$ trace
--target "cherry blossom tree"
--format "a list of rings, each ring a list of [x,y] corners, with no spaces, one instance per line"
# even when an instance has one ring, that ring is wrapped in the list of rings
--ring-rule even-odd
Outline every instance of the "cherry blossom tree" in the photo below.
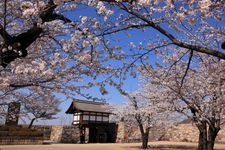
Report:
[[[16,90],[8,94],[1,97],[1,108],[2,108],[0,112],[2,118],[0,119],[4,120],[4,119],[9,112],[7,112],[7,107],[10,103],[15,102],[20,103],[20,111],[18,115],[21,120],[26,122],[29,120],[31,120],[29,127],[30,129],[33,124],[35,120],[40,119],[55,119],[55,115],[59,112],[59,106],[60,102],[58,98],[54,95],[48,92],[50,90],[46,88],[44,92],[41,88],[31,88],[28,90],[20,89],[20,91]],[[47,95],[50,94],[52,95]],[[16,114],[11,114],[14,115]]]
[[[169,109],[166,108],[164,102],[158,101],[158,96],[159,92],[154,93],[153,90],[147,92],[143,90],[138,92],[139,93],[127,94],[127,102],[120,107],[116,107],[115,114],[126,124],[126,128],[128,128],[128,130],[136,129],[137,125],[141,134],[142,144],[142,148],[146,149],[148,147],[149,133],[151,128],[162,125],[167,122],[169,122]],[[132,132],[134,131],[129,131]]]
[[[31,74],[41,72],[38,77],[33,77],[31,82],[27,81],[22,84],[15,81],[13,82],[8,78],[1,77],[2,86],[18,87],[45,83],[69,73],[78,75],[72,78],[80,78],[80,74],[90,76],[96,79],[96,74],[106,73],[111,72],[116,73],[121,71],[114,71],[108,66],[102,65],[109,59],[117,59],[125,58],[124,53],[120,50],[123,46],[113,40],[119,38],[116,33],[136,30],[141,34],[143,30],[150,35],[137,45],[131,39],[129,44],[133,50],[125,56],[133,56],[133,62],[144,59],[146,55],[152,52],[157,53],[165,48],[170,49],[183,48],[188,50],[190,54],[194,51],[211,55],[224,59],[225,55],[221,50],[220,46],[224,39],[224,25],[223,23],[224,1],[203,0],[199,1],[163,1],[159,0],[133,1],[107,0],[97,1],[87,0],[83,1],[59,0],[41,0],[23,1],[6,0],[1,2],[1,22],[0,26],[1,44],[1,66],[10,68],[6,73],[5,69],[2,74],[9,74],[13,72],[17,74],[24,72]],[[95,10],[101,17],[94,17],[80,16],[79,21],[68,18],[66,12],[76,12],[77,8],[82,5],[87,8]],[[133,64],[128,63],[121,68],[131,68]],[[104,84],[100,85],[104,94]],[[128,33],[128,37],[132,37],[132,33]],[[12,76],[13,80],[17,77]],[[45,76],[41,79],[39,76]]]
[[[5,100],[10,101],[9,97],[23,103],[27,102],[25,99],[27,96],[22,93],[26,91],[34,92],[33,95],[38,91],[46,91],[43,96],[46,100],[51,99],[54,93],[63,93],[68,99],[80,95],[88,99],[95,99],[89,94],[83,91],[92,87],[98,87],[101,94],[107,94],[105,87],[106,82],[112,85],[118,85],[111,81],[111,75],[119,71],[119,68],[112,68],[109,64],[108,58],[112,58],[123,57],[109,51],[106,54],[100,45],[103,41],[98,37],[100,26],[99,20],[85,16],[77,17],[75,21],[69,18],[66,13],[74,11],[78,5],[84,5],[96,9],[96,14],[99,14],[101,19],[111,15],[112,11],[105,8],[101,2],[54,0],[33,0],[29,1],[23,0],[5,0],[0,2],[0,86],[1,106],[5,107]],[[16,98],[14,95],[24,96],[24,98],[20,97]],[[34,98],[28,97],[36,101]],[[19,99],[25,100],[23,102]]]
[[[46,86],[61,89],[66,86],[72,86],[72,82],[81,81],[90,77],[93,79],[97,78],[98,74],[105,74],[110,71],[113,72],[112,69],[103,65],[106,60],[107,56],[103,54],[102,48],[96,46],[100,43],[100,39],[96,36],[99,26],[98,27],[99,22],[93,18],[81,17],[77,23],[63,16],[62,12],[74,10],[77,4],[82,4],[82,2],[55,1],[51,0],[47,1],[41,1],[37,0],[31,1],[19,1],[1,1],[1,14],[2,18],[1,23],[1,67],[2,65],[0,83],[2,87],[19,88],[29,86]],[[99,9],[99,14],[104,12],[110,15],[110,10],[103,9],[100,3],[88,4]],[[92,86],[96,83],[90,82],[84,87],[87,88]],[[80,85],[77,89],[72,90],[80,93],[79,89],[85,85]],[[105,91],[103,85],[99,85],[103,94]],[[45,85],[50,82],[52,83],[49,85]],[[68,83],[63,85],[60,83]],[[84,4],[88,5],[86,1]]]
[[[112,33],[125,32],[129,32],[128,38],[139,34],[147,34],[147,37],[144,36],[141,42],[142,47],[139,52],[135,52],[136,57],[142,57],[147,54],[158,49],[162,50],[165,46],[167,49],[176,48],[183,48],[188,50],[211,55],[219,58],[224,59],[225,57],[224,53],[225,52],[221,51],[224,40],[224,1],[220,0],[216,1],[212,0],[204,0],[196,1],[190,0],[186,1],[174,0],[166,0],[168,1],[156,0],[130,1],[130,3],[125,3],[125,1],[120,1],[120,0],[115,3],[111,3],[111,5],[115,6],[118,13],[114,13],[115,17],[117,15],[116,23],[110,24],[108,28],[103,32],[103,36],[111,35]],[[139,44],[135,43],[132,38],[131,39],[132,44],[136,51]],[[132,35],[132,31],[138,31],[133,33]]]
[[[161,101],[167,102],[168,106],[175,111],[184,115],[192,120],[197,127],[199,131],[199,141],[198,150],[213,150],[214,145],[217,135],[220,130],[221,126],[225,123],[224,95],[224,88],[225,84],[224,75],[224,61],[217,59],[211,57],[205,56],[198,57],[194,59],[196,61],[200,59],[202,60],[201,62],[189,64],[188,73],[186,66],[190,62],[184,59],[179,61],[175,63],[171,60],[172,56],[167,56],[168,60],[165,60],[168,64],[173,62],[174,63],[166,66],[159,66],[153,69],[154,68],[149,67],[147,71],[143,74],[148,78],[149,82],[154,83],[154,85],[161,89]]]
[[[164,85],[165,80],[170,85],[170,88],[162,86],[162,90],[165,90],[164,100],[171,98],[172,104],[185,107],[190,116],[198,116],[196,109],[192,109],[192,105],[187,104],[189,101],[194,100],[195,93],[188,92],[189,90],[194,92],[199,91],[198,88],[193,88],[198,84],[196,83],[186,89],[185,98],[186,99],[178,98],[184,101],[176,102],[173,93],[173,88],[178,95],[183,94],[183,89],[187,83],[197,82],[197,77],[193,81],[188,72],[192,72],[196,76],[202,76],[201,73],[204,73],[202,66],[207,63],[208,59],[213,61],[208,63],[210,66],[214,61],[219,62],[202,54],[211,55],[224,60],[224,53],[222,49],[224,46],[224,1],[201,0],[199,1],[164,1],[156,0],[154,1],[132,1],[132,3],[125,3],[120,1],[114,4],[118,12],[117,23],[112,22],[102,35],[107,39],[108,36],[116,35],[122,32],[127,34],[127,36],[130,40],[129,44],[131,53],[127,54],[134,58],[131,64],[139,62],[143,64],[141,69],[151,70],[157,66],[159,70],[149,71],[147,72],[151,72],[151,76],[159,78],[156,83]],[[201,119],[195,122],[200,132],[199,149],[212,149],[218,130],[216,121],[218,116],[210,118],[211,117],[210,113],[204,112],[205,116],[208,121],[203,120],[204,124],[199,123],[203,117],[196,117]],[[211,101],[214,94],[212,92],[219,87],[219,81],[214,86],[208,87],[209,83],[207,82],[204,83],[205,89],[199,83],[200,92],[207,92],[211,90],[210,94],[197,100],[200,103],[195,107],[202,106],[198,109],[206,107],[200,104],[206,101]],[[159,56],[158,62],[155,64],[148,65],[149,61],[151,64],[151,54]],[[137,37],[137,34],[142,34],[143,38],[138,41],[134,41],[138,39],[132,39],[133,36]],[[206,129],[211,129],[204,126],[211,126],[213,129],[213,135],[210,130],[206,135]],[[219,103],[223,103],[221,94],[216,101]],[[205,82],[203,78],[208,79],[208,76],[203,76],[201,82]],[[216,112],[211,105],[212,115]],[[160,73],[160,67],[167,68]],[[211,74],[206,68],[205,73]],[[221,69],[217,66],[218,71],[223,68],[221,64]],[[219,76],[214,76],[216,81]],[[221,109],[219,114],[224,112]],[[202,112],[202,109],[197,112]],[[218,120],[220,122],[222,118]]]
[[[38,91],[38,92],[30,94],[26,94],[21,96],[20,100],[22,104],[22,109],[21,113],[23,117],[29,118],[31,121],[29,125],[29,128],[31,128],[33,124],[37,119],[48,120],[52,119],[56,119],[55,115],[60,111],[59,108],[60,101],[53,95],[47,96],[45,92],[41,91],[43,92]]]

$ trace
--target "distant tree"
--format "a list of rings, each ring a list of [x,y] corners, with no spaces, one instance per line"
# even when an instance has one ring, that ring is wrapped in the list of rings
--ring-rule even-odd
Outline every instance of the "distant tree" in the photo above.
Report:
[[[31,121],[28,128],[31,128],[35,120],[39,119],[43,120],[47,120],[56,119],[55,115],[60,111],[59,108],[59,104],[60,104],[58,100],[53,96],[49,97],[41,96],[42,97],[38,96],[40,97],[32,97],[36,99],[31,99],[30,96],[28,100],[23,101],[24,107],[24,114],[28,115],[30,114],[32,115],[28,117],[31,118]]]
[[[137,125],[141,134],[142,144],[142,148],[146,149],[148,147],[149,133],[151,128],[161,125],[167,121],[168,121],[169,113],[169,109],[166,109],[165,104],[166,103],[161,103],[157,100],[156,93],[151,93],[149,90],[149,93],[145,93],[142,91],[140,92],[127,95],[128,98],[126,103],[120,107],[119,108],[117,107],[115,111],[115,112],[120,119],[124,122],[127,128],[128,126],[128,130],[136,129]],[[129,132],[133,132],[135,131],[131,131]]]
[[[36,90],[29,91],[27,90],[21,89],[21,91],[14,91],[7,95],[6,95],[0,99],[6,103],[3,103],[1,108],[5,108],[0,111],[1,116],[5,119],[7,112],[7,108],[9,104],[9,103],[14,102],[20,103],[21,107],[20,106],[19,118],[20,118],[25,121],[30,120],[31,120],[29,127],[30,129],[34,122],[34,121],[38,119],[45,119],[49,120],[51,119],[55,119],[55,115],[61,110],[59,110],[59,106],[60,102],[59,99],[49,92],[47,88],[44,92],[40,87],[38,91],[35,87],[34,89]]]

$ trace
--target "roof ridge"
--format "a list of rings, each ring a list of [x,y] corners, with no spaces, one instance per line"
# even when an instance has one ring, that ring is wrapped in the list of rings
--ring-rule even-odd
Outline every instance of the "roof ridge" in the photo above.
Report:
[[[73,101],[66,112],[67,113],[72,113],[81,111],[98,112],[106,113],[111,114],[110,107],[109,103],[107,103],[97,102],[84,100],[74,99]]]
[[[87,100],[74,99],[73,102],[78,102],[92,104],[99,104],[103,105],[104,104],[109,104],[105,102],[100,102]]]

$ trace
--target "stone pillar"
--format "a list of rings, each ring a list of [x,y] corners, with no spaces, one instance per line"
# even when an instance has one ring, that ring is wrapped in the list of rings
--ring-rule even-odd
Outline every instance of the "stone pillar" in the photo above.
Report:
[[[20,110],[21,104],[18,102],[12,102],[8,104],[8,111],[7,113],[5,125],[11,126],[12,125],[16,125],[14,126],[18,125]]]
[[[56,143],[60,143],[62,138],[62,136],[63,126],[52,126],[51,135],[50,136],[50,140]]]
[[[125,126],[124,122],[120,122],[118,123],[118,127],[117,134],[116,143],[119,143],[124,142],[125,136]]]

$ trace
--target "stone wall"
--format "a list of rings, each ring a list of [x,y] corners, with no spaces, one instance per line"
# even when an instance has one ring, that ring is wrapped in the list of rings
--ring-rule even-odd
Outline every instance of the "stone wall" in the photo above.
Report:
[[[124,143],[139,142],[141,141],[141,137],[140,132],[138,127],[135,127],[131,128],[127,127],[125,123],[123,122],[122,122],[118,123],[117,137],[116,142],[119,143]]]
[[[199,133],[197,127],[193,124],[190,123],[186,124],[181,124],[175,125],[168,127],[167,127],[163,130],[166,130],[165,134],[164,134],[162,139],[161,140],[173,141],[186,142],[198,142],[198,135]],[[216,142],[219,143],[225,143],[225,127],[221,127],[221,130],[220,130],[216,139]],[[155,140],[157,140],[156,138]]]
[[[180,124],[168,126],[153,128],[150,131],[149,137],[149,141],[168,141],[187,142],[198,142],[198,130],[196,126],[194,124],[190,123],[185,123],[187,124]],[[119,123],[118,125],[117,142],[141,142],[141,137],[140,132],[138,127],[134,128],[129,128],[123,123]],[[221,130],[220,130],[216,139],[216,142],[219,143],[225,143],[225,127],[221,127]]]
[[[62,133],[60,134],[62,134],[60,143],[79,143],[80,139],[79,132],[79,130],[78,126],[63,126]]]
[[[62,136],[62,134],[63,126],[52,126],[51,129],[50,140],[55,142],[56,143],[60,143]]]
[[[180,124],[168,126],[153,128],[150,130],[149,139],[151,141],[168,141],[189,142],[198,142],[198,130],[194,124],[190,123],[185,123],[187,124]],[[79,130],[78,126],[54,126],[46,127],[41,126],[43,127],[38,127],[45,131],[45,140],[47,136],[52,141],[56,143],[79,143],[80,139],[79,138]],[[119,122],[117,128],[117,134],[116,141],[117,143],[130,142],[139,142],[141,141],[141,137],[140,132],[138,127],[132,128],[128,128],[123,122]],[[222,127],[216,139],[217,143],[225,143],[225,127]],[[88,140],[88,127],[86,130],[86,143]],[[49,132],[49,128],[51,128],[51,132]]]
[[[195,126],[194,124],[189,123],[187,124],[180,124],[164,127],[166,126],[162,127],[152,128],[150,131],[149,140],[152,141],[168,141],[189,142],[198,142],[198,130]],[[33,126],[34,130],[38,130],[44,133],[44,135],[43,139],[45,140],[49,140],[55,143],[78,143],[80,142],[79,131],[79,127],[77,126]],[[115,126],[110,127],[110,129],[109,133],[113,134],[114,135],[114,130],[117,130],[117,134],[115,134],[116,137],[112,136],[110,137],[112,138],[116,138],[116,142],[118,143],[131,142],[141,142],[141,137],[140,132],[138,127],[128,128],[122,121]],[[225,127],[222,127],[216,139],[217,143],[225,143]],[[35,143],[34,139],[26,140],[25,141],[21,139],[22,143],[19,144],[26,144]],[[88,142],[88,137],[89,131],[87,127],[86,130],[86,136],[85,141]],[[38,141],[37,144],[40,144],[40,141]]]
[[[42,144],[43,140],[44,140],[44,136],[43,132],[38,131],[34,129],[30,129],[26,127],[15,125],[17,126],[0,126],[0,145],[17,144]]]
[[[116,143],[122,143],[124,141],[125,137],[125,124],[123,122],[119,122],[121,123],[118,123],[118,127],[117,136]]]
[[[40,131],[44,134],[43,136],[43,140],[47,140],[51,138],[50,137],[52,126],[38,125],[34,126],[32,126],[32,130],[33,129]],[[23,127],[27,127],[29,126],[25,126]]]
[[[40,126],[36,125],[38,126],[33,126],[33,128],[34,128],[43,132],[44,132],[44,140],[49,140],[55,143],[79,143],[80,139],[79,134],[79,130],[78,126]]]

